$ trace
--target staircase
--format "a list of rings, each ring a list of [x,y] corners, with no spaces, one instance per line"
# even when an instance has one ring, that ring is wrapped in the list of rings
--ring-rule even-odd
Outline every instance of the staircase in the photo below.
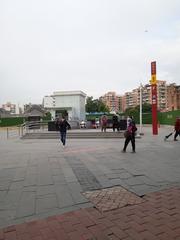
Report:
[[[67,138],[70,139],[99,139],[118,138],[124,138],[124,134],[122,133],[125,131],[115,132],[111,132],[109,131],[105,132],[85,130],[72,130],[67,132]],[[25,134],[21,139],[58,139],[59,137],[59,132],[51,131],[49,132],[30,132]]]

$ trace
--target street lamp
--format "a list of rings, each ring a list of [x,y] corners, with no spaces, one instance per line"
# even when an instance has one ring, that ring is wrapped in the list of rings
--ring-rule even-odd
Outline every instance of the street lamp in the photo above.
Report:
[[[142,135],[142,83],[140,83],[140,135]]]

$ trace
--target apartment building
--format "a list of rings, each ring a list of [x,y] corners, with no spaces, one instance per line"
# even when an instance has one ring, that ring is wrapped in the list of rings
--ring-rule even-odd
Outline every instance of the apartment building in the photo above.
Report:
[[[166,86],[166,81],[158,80],[157,83],[157,94],[158,104],[157,106],[159,111],[165,111],[166,109],[166,101],[167,97]],[[124,109],[131,108],[136,107],[134,106],[140,105],[140,87],[134,89],[130,92],[126,92],[125,95],[125,104]],[[151,99],[151,85],[149,84],[145,84],[147,85],[142,86],[142,103],[144,104],[146,103],[151,104],[152,100]]]
[[[151,85],[149,84],[145,84],[147,85],[142,86],[142,103],[145,104],[146,103],[151,104]],[[140,100],[140,97],[139,98]]]
[[[134,99],[133,92],[126,92],[125,95],[125,108],[133,108],[135,105]]]
[[[180,109],[180,85],[177,86],[175,83],[169,84],[165,83],[167,82],[163,80],[157,80],[157,107],[159,111],[167,111]],[[140,105],[140,87],[136,88],[131,91],[127,92],[122,96],[116,95],[116,93],[114,92],[109,92],[103,96],[102,95],[101,99],[110,109],[110,111],[119,111],[123,112],[128,108],[133,108],[139,105]],[[150,104],[152,103],[152,99],[151,86],[150,84],[146,84],[142,86],[142,103],[145,104],[145,103]]]
[[[119,106],[120,101],[119,96],[114,92],[109,92],[100,97],[100,100],[109,107],[110,111],[113,112],[118,112],[120,109],[120,104]]]
[[[157,83],[157,98],[158,102],[157,100],[158,105],[157,106],[159,111],[166,111],[166,107],[167,93],[167,88],[166,81],[158,80]]]
[[[167,93],[166,108],[168,111],[180,109],[180,85],[178,86],[174,83],[168,85],[166,91]]]

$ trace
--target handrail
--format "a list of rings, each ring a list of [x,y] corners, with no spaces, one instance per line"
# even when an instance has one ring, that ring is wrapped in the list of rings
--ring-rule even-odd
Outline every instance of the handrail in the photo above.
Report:
[[[30,132],[34,131],[33,132],[41,130],[41,131],[44,130],[42,131],[46,130],[46,127],[49,121],[48,120],[46,121],[29,121],[25,122],[22,124],[21,125],[20,136],[23,137],[26,133]]]

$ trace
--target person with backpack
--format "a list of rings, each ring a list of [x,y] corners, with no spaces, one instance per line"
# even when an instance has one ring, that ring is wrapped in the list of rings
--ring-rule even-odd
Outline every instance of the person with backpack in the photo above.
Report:
[[[126,133],[125,138],[124,147],[122,151],[124,154],[126,151],[126,149],[130,141],[131,141],[132,147],[132,153],[133,153],[137,152],[135,150],[135,136],[137,129],[135,122],[131,116],[131,121],[130,119],[129,123],[127,127],[127,130],[124,132]]]
[[[107,116],[105,115],[104,114],[101,118],[101,131],[104,132],[102,131],[106,132],[107,124]]]
[[[59,129],[60,135],[60,141],[62,142],[63,146],[64,147],[65,147],[66,141],[66,135],[67,129],[71,129],[71,126],[70,125],[64,117],[61,118],[61,119],[57,121],[58,131]]]

